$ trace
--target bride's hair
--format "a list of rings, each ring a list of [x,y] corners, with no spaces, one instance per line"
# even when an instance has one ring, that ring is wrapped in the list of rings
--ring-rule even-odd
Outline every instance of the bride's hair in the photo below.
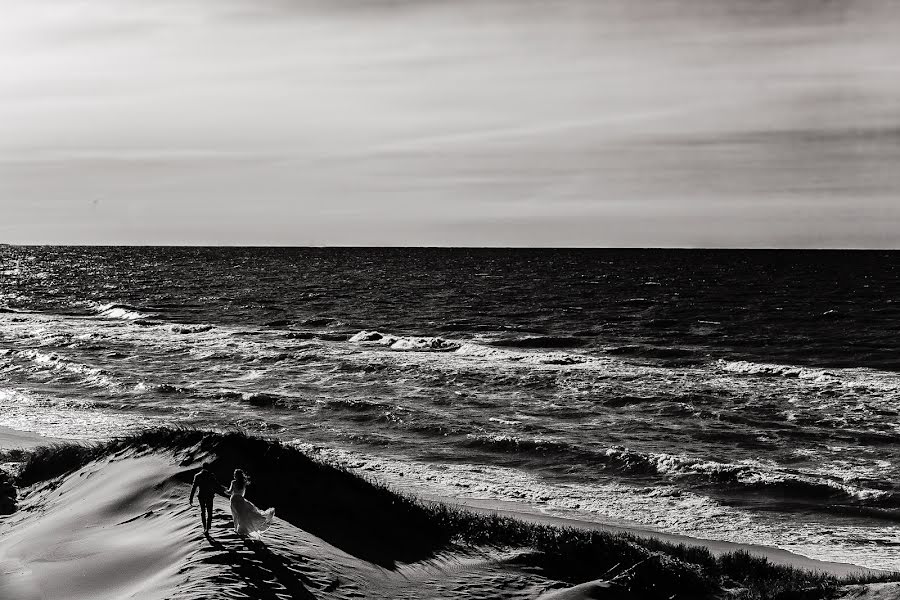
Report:
[[[236,469],[234,472],[234,479],[239,483],[244,483],[248,481],[248,478],[242,469]]]

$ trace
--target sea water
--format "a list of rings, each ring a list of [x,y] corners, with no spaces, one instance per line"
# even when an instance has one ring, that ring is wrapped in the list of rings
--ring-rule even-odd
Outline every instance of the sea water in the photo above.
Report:
[[[900,570],[900,340],[900,252],[615,250],[93,248],[55,247],[0,247],[0,425],[66,438],[99,439],[154,425],[230,428],[277,438],[400,487],[448,497],[514,501],[548,514],[639,526],[714,539],[772,545],[815,558]]]

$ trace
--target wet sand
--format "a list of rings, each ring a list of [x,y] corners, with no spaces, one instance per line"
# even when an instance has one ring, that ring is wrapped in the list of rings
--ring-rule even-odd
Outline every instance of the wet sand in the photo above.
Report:
[[[0,450],[4,450],[20,448],[26,449],[61,441],[55,438],[46,437],[35,433],[20,431],[0,426]]]

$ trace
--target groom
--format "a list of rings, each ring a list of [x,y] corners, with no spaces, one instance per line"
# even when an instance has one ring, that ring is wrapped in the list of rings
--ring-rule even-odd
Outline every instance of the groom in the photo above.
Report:
[[[224,495],[224,488],[216,479],[212,472],[210,463],[203,463],[201,470],[195,476],[193,482],[193,486],[190,493],[189,505],[192,506],[195,493],[199,491],[198,497],[201,511],[201,520],[205,534],[209,530],[212,524],[213,502],[216,493]]]

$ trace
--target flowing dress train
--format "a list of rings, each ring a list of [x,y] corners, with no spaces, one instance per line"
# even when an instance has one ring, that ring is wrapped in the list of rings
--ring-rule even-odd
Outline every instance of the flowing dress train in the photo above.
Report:
[[[239,484],[233,481],[230,490],[230,503],[234,524],[234,531],[241,536],[257,535],[268,528],[272,523],[274,516],[274,507],[262,511],[244,497],[246,490],[246,484]]]

